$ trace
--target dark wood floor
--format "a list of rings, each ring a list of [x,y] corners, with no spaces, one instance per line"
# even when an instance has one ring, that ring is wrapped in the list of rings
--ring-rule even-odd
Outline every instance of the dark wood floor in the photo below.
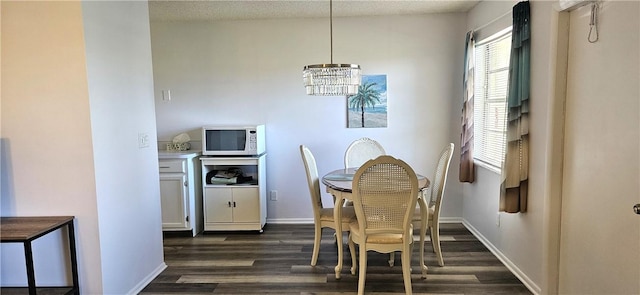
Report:
[[[317,266],[311,268],[310,263],[313,241],[313,225],[274,225],[268,224],[262,233],[206,233],[193,238],[177,237],[166,237],[164,241],[165,261],[168,267],[139,294],[354,294],[357,290],[357,276],[352,276],[349,271],[351,264],[348,249],[345,244],[344,266],[341,279],[336,281],[334,273],[337,257],[337,248],[333,241],[333,231],[327,228],[324,232]],[[438,266],[430,245],[426,248],[427,265],[429,269],[427,280],[421,279],[418,263],[418,247],[414,248],[412,263],[412,285],[414,294],[531,294],[525,286],[480,242],[461,224],[442,224],[441,231],[442,249],[445,262],[445,267]],[[387,262],[388,254],[369,252],[365,293],[404,294],[400,255],[396,255],[396,265],[391,269]]]

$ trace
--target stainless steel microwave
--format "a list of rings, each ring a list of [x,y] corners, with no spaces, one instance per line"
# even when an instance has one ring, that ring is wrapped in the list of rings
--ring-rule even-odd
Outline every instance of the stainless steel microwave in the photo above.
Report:
[[[265,125],[252,125],[250,126],[203,126],[202,129],[202,154],[212,156],[251,156],[263,154],[265,151]]]

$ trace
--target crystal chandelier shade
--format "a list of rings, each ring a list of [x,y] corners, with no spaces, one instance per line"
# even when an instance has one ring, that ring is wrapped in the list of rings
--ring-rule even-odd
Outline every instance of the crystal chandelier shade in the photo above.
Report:
[[[332,0],[330,0],[330,36],[331,58],[331,63],[327,64],[317,64],[305,66],[303,70],[303,80],[307,95],[339,96],[344,95],[354,95],[358,93],[358,89],[361,84],[361,70],[359,65],[355,64],[333,64],[333,57],[332,14]]]
[[[354,95],[358,93],[358,88],[361,83],[361,70],[358,64],[318,64],[305,66],[303,72],[303,78],[306,91],[308,95],[324,95],[329,96],[350,95]]]

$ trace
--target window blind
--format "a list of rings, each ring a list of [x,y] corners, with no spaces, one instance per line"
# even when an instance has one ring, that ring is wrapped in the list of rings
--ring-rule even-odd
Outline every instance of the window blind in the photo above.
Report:
[[[511,30],[490,38],[489,41],[479,42],[475,49],[475,64],[474,115],[474,159],[495,168],[500,170],[504,156],[506,127],[506,104],[508,81],[509,62],[511,46]]]

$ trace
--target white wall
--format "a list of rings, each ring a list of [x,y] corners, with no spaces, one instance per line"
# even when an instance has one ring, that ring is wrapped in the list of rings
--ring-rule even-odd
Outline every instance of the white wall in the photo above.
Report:
[[[514,272],[533,292],[540,293],[543,282],[542,262],[543,258],[545,203],[548,183],[546,163],[551,155],[546,152],[551,137],[547,133],[552,91],[550,73],[555,70],[555,64],[551,65],[551,35],[556,36],[552,31],[553,1],[531,1],[531,65],[530,158],[528,212],[515,214],[500,213],[500,226],[497,225],[499,201],[500,176],[482,167],[477,168],[477,178],[475,184],[464,184],[464,201],[463,217],[466,222]],[[492,29],[504,21],[493,21],[511,10],[518,1],[483,1],[471,10],[467,17],[469,30],[491,23],[487,28]],[[511,20],[510,13],[507,18]]]
[[[102,272],[101,267],[97,199],[87,83],[81,7],[79,2],[10,2],[2,1],[2,128],[3,152],[1,211],[3,216],[75,215],[80,283],[85,294],[90,290],[97,291],[102,289]],[[66,284],[66,273],[58,266],[66,264],[66,258],[59,253],[66,251],[63,235],[55,234],[34,242],[34,253],[36,276],[41,284]],[[0,285],[4,286],[27,285],[23,249],[20,244],[2,244],[2,273]]]
[[[163,267],[157,153],[155,144],[143,149],[137,147],[138,132],[148,132],[151,140],[156,140],[147,2],[1,2],[2,7],[2,141],[2,177],[1,214],[5,216],[75,215],[81,294],[116,294],[135,293]],[[68,285],[69,281],[67,259],[60,254],[67,248],[63,236],[57,233],[38,240],[34,243],[37,282],[44,285]],[[17,244],[2,244],[1,286],[27,286],[22,248]]]
[[[640,1],[605,1],[600,3],[598,18],[598,28],[599,40],[593,44],[588,41],[591,6],[587,5],[571,12],[568,53],[565,138],[566,154],[563,167],[562,208],[559,294],[640,294],[640,216],[633,214],[631,207],[640,201],[640,151],[639,147],[640,119]]]
[[[153,91],[153,78],[147,1],[84,1],[82,5],[89,91],[96,185],[103,280],[102,294],[128,294],[144,287],[146,282],[165,267],[162,246],[161,217]],[[138,133],[148,134],[151,145],[142,149],[138,146]]]
[[[344,151],[351,141],[364,136],[378,139],[389,153],[406,161],[419,173],[432,176],[440,150],[449,142],[459,143],[459,128],[462,67],[465,27],[464,14],[437,14],[439,15],[334,18],[334,63],[360,63],[364,74],[386,74],[388,85],[388,128],[346,129],[346,98],[306,96],[302,83],[303,65],[330,62],[328,18],[199,22],[151,22],[158,140],[169,141],[180,132],[188,132],[195,141],[200,139],[199,127],[206,124],[263,123],[267,125],[267,189],[279,191],[278,201],[268,203],[268,222],[310,222],[312,217],[304,170],[298,146],[305,143],[316,155],[320,175],[342,167]],[[443,208],[443,217],[461,217],[461,190],[457,178],[458,165],[453,163]],[[171,90],[172,101],[162,101],[161,90]],[[324,194],[325,205],[330,205],[331,197]]]

